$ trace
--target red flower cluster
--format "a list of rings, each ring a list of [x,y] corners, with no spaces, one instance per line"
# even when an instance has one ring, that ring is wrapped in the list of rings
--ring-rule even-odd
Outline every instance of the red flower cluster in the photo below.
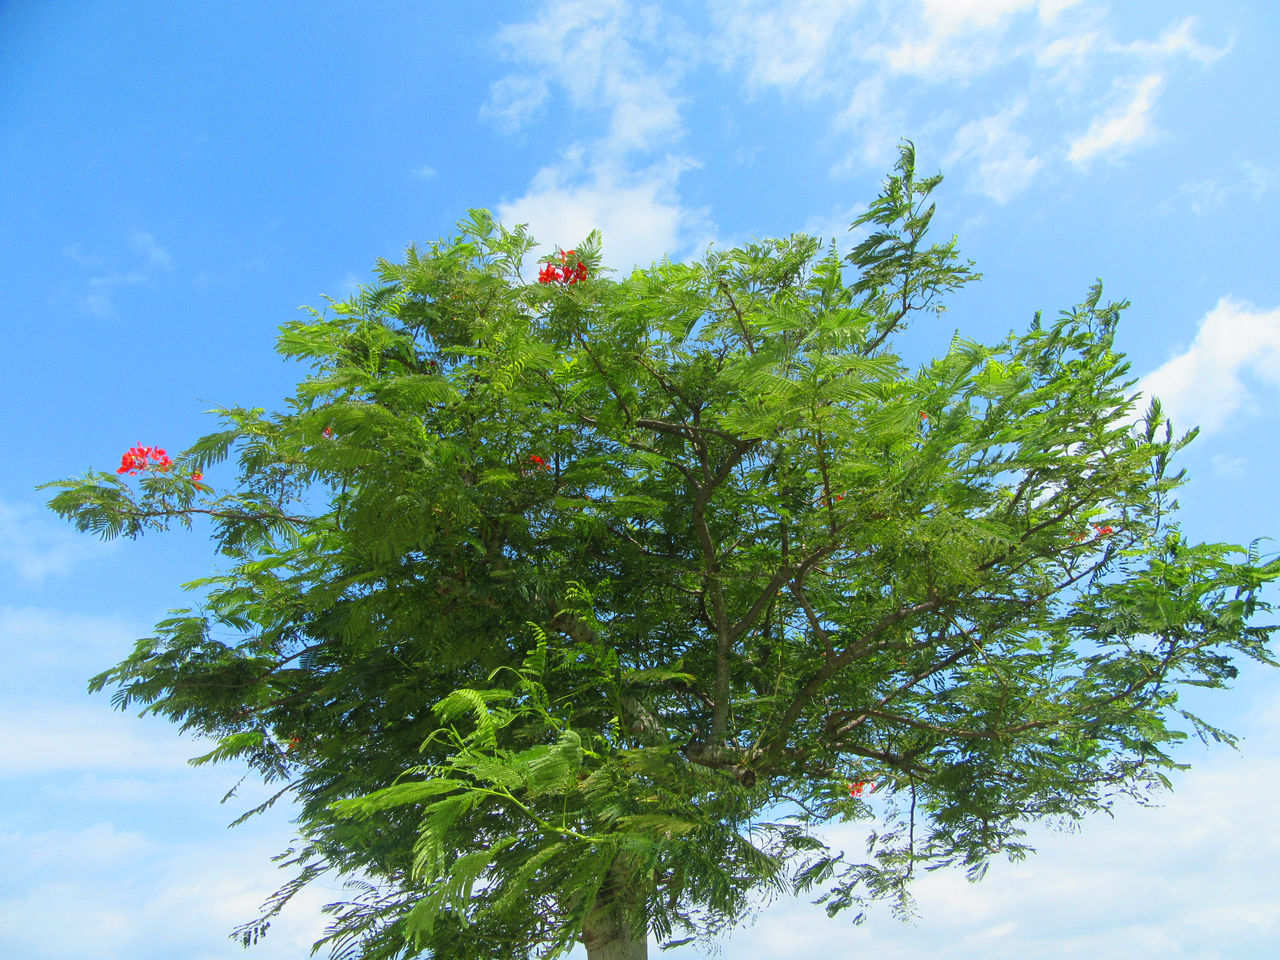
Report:
[[[542,284],[557,283],[572,284],[586,280],[588,276],[587,266],[581,261],[577,261],[575,265],[571,266],[569,261],[576,259],[576,250],[569,250],[560,252],[562,266],[558,267],[550,263],[545,264],[538,274],[538,282]]]
[[[333,431],[331,427],[327,426],[322,430],[322,435],[327,438],[331,438],[333,435]]]
[[[164,472],[171,470],[174,462],[161,447],[146,447],[139,444],[131,448],[122,456],[121,464],[116,473],[134,475],[148,469]],[[206,491],[210,489],[199,482],[204,478],[202,472],[194,471],[188,478],[199,490]]]
[[[848,786],[850,796],[855,799],[860,798],[864,791],[870,793],[875,791],[875,784],[868,782],[860,781],[851,783]]]
[[[173,465],[171,459],[162,448],[154,447],[145,447],[139,444],[131,448],[122,456],[121,464],[116,473],[134,475],[148,468],[164,471],[169,470]]]
[[[1105,537],[1115,533],[1115,528],[1109,525],[1091,524],[1095,532],[1094,537]],[[1081,531],[1072,534],[1071,539],[1077,542],[1081,542],[1089,538],[1089,534],[1085,531]]]
[[[530,455],[527,462],[531,465],[531,469],[551,470],[550,465],[539,456],[535,454],[536,455]]]

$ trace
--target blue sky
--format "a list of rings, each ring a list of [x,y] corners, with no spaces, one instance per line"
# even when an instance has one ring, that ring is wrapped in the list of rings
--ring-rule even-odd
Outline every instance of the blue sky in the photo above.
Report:
[[[268,860],[291,838],[287,808],[229,832],[224,827],[260,793],[249,784],[220,806],[238,771],[185,765],[202,746],[85,693],[85,678],[118,661],[215,561],[199,531],[105,546],[74,534],[46,512],[35,484],[115,464],[135,441],[179,450],[215,425],[203,412],[215,404],[276,406],[303,372],[272,353],[277,325],[369,279],[374,260],[446,234],[469,207],[490,207],[506,223],[528,222],[542,243],[570,247],[598,226],[615,269],[803,229],[849,242],[846,226],[875,194],[902,137],[914,139],[924,171],[942,170],[937,237],[955,235],[986,278],[955,296],[944,319],[908,334],[907,354],[922,360],[959,330],[985,340],[1076,303],[1099,276],[1112,296],[1134,301],[1118,338],[1144,388],[1163,397],[1179,425],[1205,428],[1185,457],[1184,525],[1194,539],[1239,542],[1280,532],[1275,486],[1280,388],[1280,274],[1273,226],[1280,218],[1280,130],[1273,105],[1280,6],[1249,1],[952,0],[641,3],[127,3],[13,0],[0,5],[0,287],[6,336],[0,371],[8,450],[0,469],[0,817],[0,950],[11,957],[151,960],[242,956],[225,935],[284,879]],[[1280,933],[1280,848],[1269,816],[1280,781],[1280,675],[1248,666],[1233,693],[1197,698],[1207,715],[1246,737],[1240,752],[1189,745],[1183,756],[1195,765],[1158,810],[1123,807],[1069,835],[1037,833],[1042,852],[1021,865],[996,864],[980,886],[940,872],[919,884],[920,921],[905,927],[882,910],[857,929],[802,902],[776,902],[722,947],[741,960],[793,955],[985,958],[1264,958]],[[249,957],[301,957],[324,925],[319,906],[342,893],[336,882],[305,892]],[[861,835],[847,829],[833,838],[856,849]]]

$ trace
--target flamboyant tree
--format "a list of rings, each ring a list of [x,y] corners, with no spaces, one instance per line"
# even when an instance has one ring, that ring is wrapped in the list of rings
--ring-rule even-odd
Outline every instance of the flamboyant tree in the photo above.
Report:
[[[279,351],[313,365],[282,412],[224,408],[225,427],[176,457],[136,446],[120,467],[137,481],[98,471],[62,483],[50,506],[82,529],[111,538],[205,517],[227,572],[195,583],[199,607],[178,612],[90,685],[219,740],[201,761],[240,758],[299,802],[297,843],[283,859],[297,873],[238,934],[253,942],[293,893],[326,870],[351,875],[357,894],[334,906],[327,944],[340,957],[469,959],[555,955],[582,941],[591,960],[644,958],[648,932],[664,944],[714,933],[739,920],[763,891],[810,890],[831,914],[885,897],[902,902],[915,867],[958,864],[978,875],[993,855],[1022,856],[1028,823],[1079,817],[1168,783],[1169,747],[1189,731],[1228,736],[1179,708],[1179,685],[1225,686],[1243,657],[1270,663],[1259,590],[1280,571],[1249,548],[1187,543],[1172,518],[1170,458],[1181,446],[1155,402],[1134,426],[1128,369],[1113,340],[1123,304],[1104,303],[1098,286],[1079,307],[988,347],[957,335],[945,355],[912,372],[893,349],[908,324],[938,312],[944,294],[975,278],[951,244],[925,246],[937,177],[917,179],[910,147],[858,225],[871,231],[847,258],[801,234],[605,279],[596,238],[548,259],[532,284],[519,271],[533,241],[475,211],[454,238],[379,265],[380,284],[281,329]],[[814,826],[876,817],[868,855],[851,859],[826,848]],[[238,476],[222,491],[206,485],[202,474],[234,453]]]

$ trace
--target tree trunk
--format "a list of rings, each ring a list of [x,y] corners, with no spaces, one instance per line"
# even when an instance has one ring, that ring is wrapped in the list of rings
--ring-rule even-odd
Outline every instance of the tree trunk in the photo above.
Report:
[[[647,960],[647,935],[642,931],[638,937],[636,931],[614,914],[606,917],[597,912],[583,926],[583,940],[586,947],[588,960]]]
[[[630,889],[629,872],[620,861],[615,861],[597,895],[595,904],[583,924],[582,939],[586,947],[588,960],[647,960],[647,930],[645,925],[635,923],[628,915],[627,907],[634,891]]]

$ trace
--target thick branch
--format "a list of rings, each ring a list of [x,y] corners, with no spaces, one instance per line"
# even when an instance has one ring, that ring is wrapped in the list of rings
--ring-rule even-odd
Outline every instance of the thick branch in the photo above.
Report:
[[[901,608],[885,616],[855,641],[837,654],[824,658],[823,665],[809,677],[797,692],[777,725],[777,732],[763,749],[761,755],[766,767],[775,763],[782,752],[786,737],[809,703],[821,689],[824,684],[841,669],[872,646],[876,639],[887,630],[914,615],[938,609],[944,602],[940,596],[928,601]]]

